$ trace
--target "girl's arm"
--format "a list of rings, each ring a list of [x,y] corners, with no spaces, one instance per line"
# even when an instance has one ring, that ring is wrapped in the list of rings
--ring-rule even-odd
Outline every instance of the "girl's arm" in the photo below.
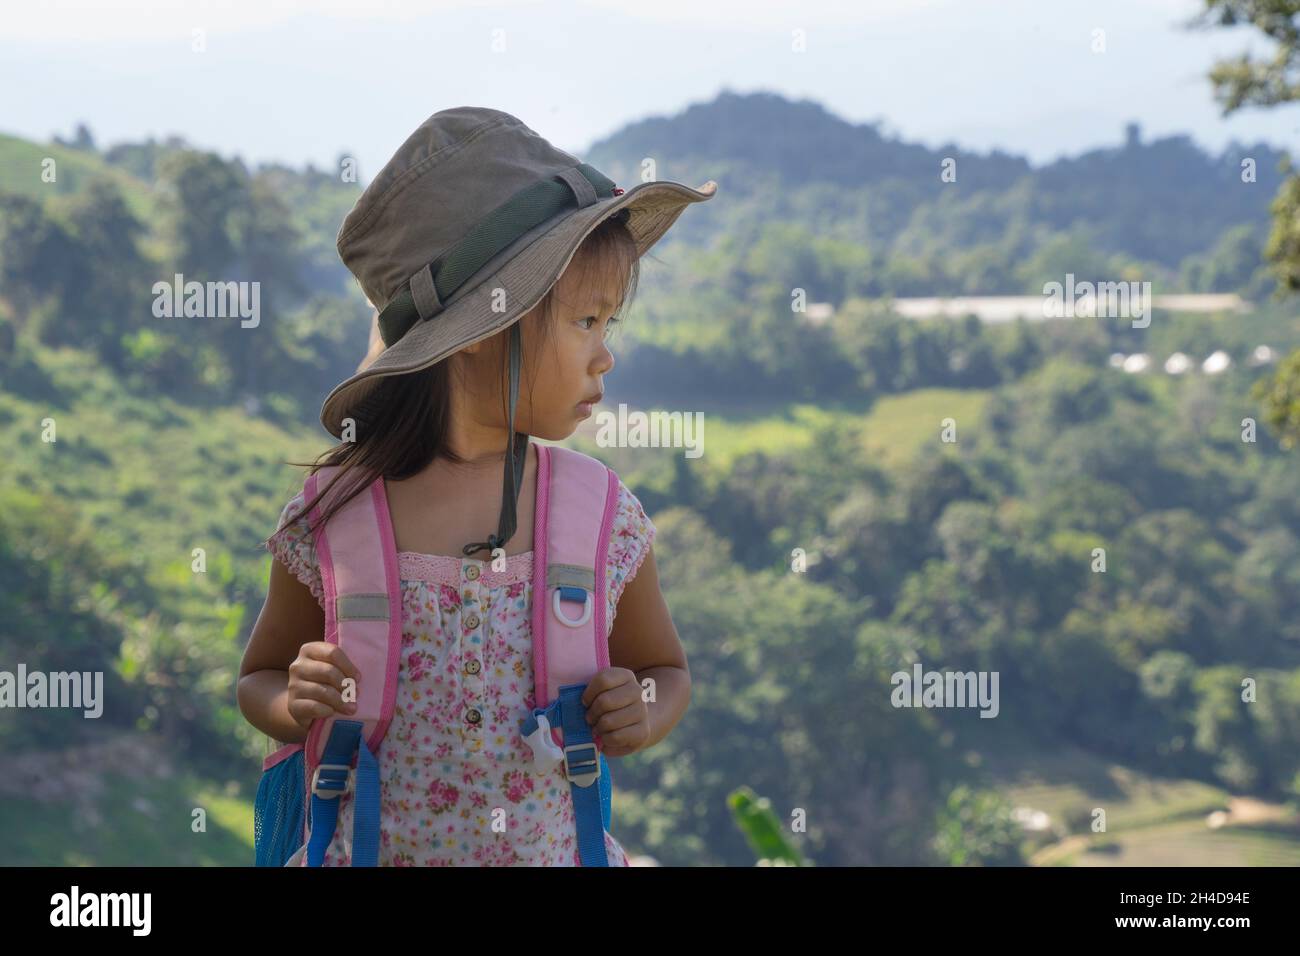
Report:
[[[655,700],[647,702],[650,727],[649,738],[640,749],[651,746],[665,738],[690,705],[691,685],[687,659],[660,587],[653,546],[640,567],[620,596],[609,642],[611,665],[633,671],[639,683],[650,677],[654,682]]]
[[[249,723],[275,740],[285,743],[297,743],[306,741],[308,729],[292,717],[288,705],[289,668],[305,643],[323,640],[325,625],[324,612],[307,586],[292,575],[282,562],[273,558],[267,597],[252,632],[241,663],[237,691],[238,706]]]

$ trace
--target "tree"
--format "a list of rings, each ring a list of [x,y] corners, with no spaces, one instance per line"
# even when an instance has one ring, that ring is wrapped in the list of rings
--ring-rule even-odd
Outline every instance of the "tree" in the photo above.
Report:
[[[48,215],[39,202],[17,195],[0,195],[0,289],[13,308],[19,328],[34,320],[38,328],[44,320],[34,314],[41,307],[41,315],[56,315],[64,303],[71,300],[85,271],[77,240],[60,222]]]
[[[1262,276],[1263,245],[1257,237],[1255,225],[1247,223],[1227,231],[1210,252],[1202,256],[1189,257],[1184,263],[1182,273],[1183,284],[1188,288],[1197,291],[1211,293],[1236,291],[1252,299],[1266,292],[1266,276]]]
[[[81,192],[66,200],[65,214],[80,244],[84,268],[79,285],[79,294],[62,309],[60,340],[94,348],[114,367],[123,368],[122,336],[127,329],[137,326],[148,316],[148,292],[151,286],[149,265],[139,251],[138,241],[144,233],[144,225],[132,215],[114,183],[106,177],[97,177]]]
[[[159,185],[165,196],[165,232],[175,253],[166,265],[202,281],[218,278],[236,257],[236,239],[231,220],[248,206],[249,184],[247,174],[240,166],[226,162],[214,154],[186,151],[164,155],[158,162]]]
[[[53,140],[58,144],[76,150],[88,152],[95,152],[97,148],[92,133],[84,122],[79,122],[75,128],[73,140],[66,140],[56,135]]]
[[[1011,805],[1001,794],[992,790],[978,790],[960,783],[950,791],[945,805],[937,816],[934,849],[943,863],[954,866],[996,866],[1023,865],[1020,830],[1013,818]]]
[[[164,276],[182,272],[186,280],[249,282],[259,295],[259,323],[245,327],[239,319],[227,319],[186,329],[195,340],[211,347],[221,359],[213,366],[215,378],[235,396],[272,385],[277,369],[283,374],[285,352],[295,344],[282,318],[304,290],[298,275],[300,238],[285,200],[276,193],[272,180],[261,174],[251,178],[240,161],[227,162],[215,154],[181,150],[162,155],[158,162],[160,180],[165,196],[165,232],[175,253],[164,264]]]
[[[1209,73],[1215,97],[1226,116],[1246,106],[1265,108],[1300,101],[1300,0],[1205,0],[1205,8],[1193,23],[1203,26],[1224,26],[1253,25],[1275,42],[1276,48],[1269,60],[1255,59],[1248,54],[1218,62]],[[1283,183],[1272,205],[1273,227],[1264,253],[1278,278],[1278,296],[1300,290],[1300,177],[1291,174]],[[1266,397],[1265,419],[1276,428],[1285,447],[1293,447],[1300,439],[1300,418],[1295,411],[1300,405],[1300,350],[1279,366],[1271,385],[1256,391],[1254,398]]]
[[[1300,443],[1300,349],[1289,355],[1280,365],[1273,377],[1262,379],[1256,383],[1252,391],[1252,398],[1262,401],[1265,422],[1278,433],[1280,442],[1287,449],[1293,448]]]

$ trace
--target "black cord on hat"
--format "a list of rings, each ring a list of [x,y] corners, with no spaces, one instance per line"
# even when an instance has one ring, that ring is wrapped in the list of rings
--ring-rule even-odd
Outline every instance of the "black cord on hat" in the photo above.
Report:
[[[501,547],[514,535],[517,523],[516,507],[522,484],[522,473],[526,458],[529,438],[527,434],[514,432],[514,423],[518,392],[521,350],[520,325],[517,320],[510,328],[510,350],[509,409],[508,428],[511,436],[504,467],[503,498],[497,534],[490,534],[486,542],[466,544],[462,552],[467,556],[485,548],[492,552]]]

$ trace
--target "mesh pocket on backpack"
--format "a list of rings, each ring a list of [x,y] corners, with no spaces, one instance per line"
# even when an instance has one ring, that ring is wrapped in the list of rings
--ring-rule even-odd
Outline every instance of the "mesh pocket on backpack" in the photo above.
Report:
[[[304,793],[304,751],[300,749],[263,771],[254,803],[254,834],[256,866],[284,866],[289,859],[303,844],[303,834],[305,818]]]

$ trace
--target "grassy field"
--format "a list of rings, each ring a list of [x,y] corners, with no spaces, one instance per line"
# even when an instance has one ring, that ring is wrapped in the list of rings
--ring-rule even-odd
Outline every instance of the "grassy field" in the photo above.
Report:
[[[1012,752],[988,757],[983,768],[988,782],[1007,796],[1015,806],[1044,811],[1051,822],[1028,860],[1038,866],[1300,866],[1300,814],[1292,807],[1235,797],[1222,789],[1196,781],[1153,777],[1069,747],[1043,752]],[[1090,831],[1095,808],[1104,809],[1106,832]]]
[[[824,404],[784,403],[767,406],[750,401],[737,405],[714,403],[691,409],[629,408],[629,411],[702,412],[704,456],[710,469],[726,471],[738,457],[748,453],[788,454],[807,448],[814,439],[815,430],[837,422],[860,428],[863,448],[869,459],[888,467],[902,463],[928,443],[939,443],[943,419],[954,418],[959,438],[980,426],[983,409],[990,394],[987,390],[939,389],[935,388],[887,396],[872,402]],[[604,449],[596,447],[597,416],[579,428],[577,447],[608,460],[621,474],[620,461],[635,470],[650,458],[665,458],[674,453],[664,449],[647,449],[644,454],[628,455],[625,449]],[[598,411],[618,415],[618,406],[605,404]]]
[[[863,424],[863,444],[875,460],[887,467],[897,466],[913,455],[924,445],[932,443],[939,444],[943,419],[954,419],[958,441],[980,427],[984,407],[991,393],[982,390],[935,389],[919,390],[881,398],[875,404]]]
[[[1264,827],[1245,825],[1209,829],[1203,821],[1187,820],[1113,835],[1108,839],[1090,839],[1082,847],[1068,846],[1059,855],[1035,861],[1043,865],[1102,866],[1141,866],[1164,867],[1206,866],[1243,867],[1265,866],[1300,867],[1300,842],[1293,831],[1280,831]]]
[[[0,865],[133,866],[237,866],[253,864],[252,805],[235,782],[223,784],[201,778],[169,756],[158,737],[146,734],[104,733],[91,742],[63,751],[26,753],[10,762],[0,793]]]
[[[191,548],[203,546],[211,553],[242,547],[242,557],[263,557],[248,547],[270,532],[301,471],[283,463],[283,459],[302,461],[322,447],[319,442],[294,438],[275,426],[233,408],[193,408],[161,398],[140,399],[127,394],[88,352],[43,349],[40,381],[18,395],[0,391],[0,436],[8,449],[5,484],[34,489],[70,505],[93,527],[105,548],[128,550],[154,559],[149,563],[189,575]],[[42,442],[42,420],[53,419],[56,442]]]
[[[43,199],[50,195],[69,195],[81,191],[89,180],[98,175],[108,176],[122,191],[124,200],[132,214],[143,221],[150,221],[155,213],[155,199],[148,187],[125,171],[106,164],[99,156],[52,144],[38,144],[13,136],[0,134],[0,193],[11,193],[34,199]],[[49,183],[42,177],[45,159],[54,159],[55,180]]]

